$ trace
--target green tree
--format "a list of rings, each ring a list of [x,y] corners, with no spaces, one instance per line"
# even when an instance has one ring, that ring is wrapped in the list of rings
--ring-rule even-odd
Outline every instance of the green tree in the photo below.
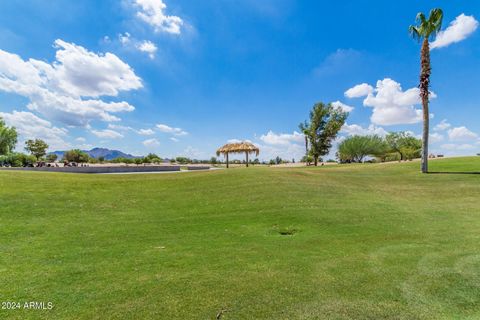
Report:
[[[327,154],[331,148],[333,140],[335,139],[339,131],[345,122],[348,115],[349,114],[338,108],[333,107],[331,103],[327,105],[323,103],[316,103],[313,107],[310,113],[310,122],[308,128],[308,139],[310,143],[310,147],[309,154],[313,157],[315,166],[317,166],[319,158]]]
[[[3,119],[0,116],[0,155],[7,155],[14,150],[15,146],[17,142],[18,135],[16,129],[13,127],[7,127]]]
[[[176,159],[175,159],[177,163],[182,164],[187,164],[192,162],[191,159],[190,159],[186,157],[176,157]]]
[[[417,158],[420,156],[422,147],[422,140],[416,138],[408,132],[400,131],[402,132],[390,132],[386,137],[386,141],[389,146],[391,152],[397,152],[400,156],[400,160],[404,160],[408,159]]]
[[[338,147],[337,157],[339,158],[340,162],[362,162],[366,156],[382,157],[386,154],[389,148],[387,144],[384,139],[377,135],[372,135],[362,136],[356,135],[347,138],[340,143]]]
[[[46,160],[49,162],[55,162],[58,158],[58,156],[56,154],[52,153],[51,153],[46,156]]]
[[[409,30],[411,36],[421,42],[422,40],[421,55],[421,63],[420,82],[419,86],[423,109],[423,124],[422,147],[422,152],[421,169],[422,173],[428,173],[428,149],[429,127],[429,91],[431,71],[429,40],[435,37],[441,28],[443,17],[443,11],[438,8],[431,10],[428,19],[426,17],[422,12],[418,13],[416,19],[417,25],[410,25]]]
[[[49,147],[47,143],[40,139],[30,140],[32,139],[25,141],[25,150],[29,152],[31,154],[36,157],[37,161],[39,160],[46,155],[46,151]]]
[[[66,151],[63,156],[63,159],[69,161],[69,162],[73,162],[84,163],[89,161],[89,155],[86,153],[78,149],[74,149],[72,150]]]

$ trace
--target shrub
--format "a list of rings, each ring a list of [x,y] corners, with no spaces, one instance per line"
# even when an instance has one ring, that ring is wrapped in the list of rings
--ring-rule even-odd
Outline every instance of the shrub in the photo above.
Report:
[[[33,166],[36,162],[36,157],[31,155],[27,155],[22,153],[10,153],[7,155],[0,156],[0,166],[22,167]]]
[[[384,140],[384,139],[377,135],[373,135],[361,136],[356,135],[347,138],[339,144],[337,156],[341,162],[362,162],[366,156],[383,157],[386,153],[388,149],[388,146]]]
[[[176,159],[175,159],[177,163],[184,164],[191,163],[191,160],[189,158],[185,157],[176,157]]]

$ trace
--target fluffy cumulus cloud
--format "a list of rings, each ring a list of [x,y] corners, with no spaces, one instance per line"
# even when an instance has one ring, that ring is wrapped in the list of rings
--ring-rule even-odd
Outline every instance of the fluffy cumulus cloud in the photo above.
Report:
[[[142,52],[147,53],[151,60],[155,58],[155,54],[157,50],[157,48],[155,44],[153,42],[145,40],[146,41],[143,41],[138,44],[137,45],[138,50],[139,50]]]
[[[275,159],[278,156],[283,159],[291,161],[293,158],[298,162],[305,154],[305,146],[300,144],[295,143],[291,143],[286,145],[280,145],[256,144],[257,147],[259,147],[260,151],[259,159],[267,161],[271,159]]]
[[[181,26],[183,25],[183,21],[180,17],[176,16],[167,15],[165,11],[167,7],[163,0],[134,0],[134,3],[138,9],[137,14],[136,12],[137,17],[148,24],[153,27],[156,32],[164,32],[174,34],[181,34]]]
[[[340,108],[342,111],[346,112],[350,112],[354,110],[354,107],[347,105],[339,101],[334,101],[336,102],[332,102],[332,106],[336,108]]]
[[[292,133],[276,133],[270,130],[265,134],[261,135],[258,139],[262,142],[256,145],[260,148],[260,158],[264,160],[269,160],[277,157],[278,156],[284,159],[289,159],[287,160],[295,159],[298,161],[305,155],[305,149],[304,142],[305,140],[304,135],[295,131]]]
[[[154,148],[159,146],[160,144],[160,143],[157,139],[153,138],[145,140],[142,142],[145,147],[150,148]]]
[[[64,140],[68,135],[68,130],[64,128],[55,127],[49,121],[42,119],[30,112],[14,111],[11,113],[0,112],[0,117],[3,118],[8,126],[15,126],[20,137],[18,146],[22,146],[24,142],[29,139],[43,139],[49,146],[49,150],[58,150],[71,147],[71,145]]]
[[[305,138],[304,139],[304,135],[295,131],[291,134],[287,133],[283,133],[277,134],[272,131],[269,131],[268,133],[260,136],[260,140],[265,143],[269,145],[275,145],[279,146],[284,145],[288,145],[292,143],[303,143]]]
[[[434,127],[434,131],[442,131],[446,130],[451,127],[451,124],[446,121],[448,120],[444,119]]]
[[[96,136],[100,138],[107,139],[114,139],[123,138],[124,136],[120,133],[116,131],[110,129],[98,130],[93,130],[92,128],[91,132]]]
[[[35,59],[24,60],[15,54],[0,50],[0,90],[5,92],[14,93],[26,97],[29,101],[28,108],[40,113],[50,120],[56,120],[72,126],[87,126],[91,120],[116,121],[120,120],[114,113],[134,111],[134,107],[125,101],[117,102],[106,102],[100,99],[101,96],[117,96],[119,92],[137,89],[142,87],[141,79],[134,72],[130,66],[119,59],[116,55],[109,53],[100,55],[89,51],[80,46],[60,40],[55,40],[56,60],[51,64]]]
[[[403,91],[400,83],[386,77],[385,79],[377,81],[376,87],[372,92],[368,93],[363,102],[364,106],[373,108],[371,119],[371,123],[378,125],[389,125],[412,124],[417,123],[422,121],[422,110],[415,108],[421,102],[418,88],[413,88]],[[357,86],[346,91],[354,90],[349,93],[352,97],[357,95],[352,94]],[[431,99],[436,97],[434,93],[430,93]],[[359,96],[361,90],[357,90]],[[365,89],[363,93],[368,92]]]
[[[431,143],[435,143],[440,142],[444,140],[444,136],[441,134],[437,132],[436,132],[429,134],[429,140]]]
[[[349,89],[344,93],[346,97],[351,98],[355,98],[367,96],[369,94],[373,92],[374,88],[370,85],[366,83],[362,83],[362,84],[357,85]]]
[[[460,126],[462,127],[456,127],[449,130],[448,131],[448,136],[451,141],[463,141],[474,140],[478,139],[478,135],[470,130],[464,126]]]
[[[473,16],[469,16],[462,14],[457,16],[455,20],[451,22],[449,26],[443,31],[439,32],[435,40],[430,44],[430,48],[433,49],[449,46],[451,44],[459,42],[465,39],[475,31],[478,27],[478,22]]]
[[[157,124],[156,127],[159,131],[172,134],[176,136],[184,136],[188,134],[189,133],[180,128],[171,127],[165,124]]]
[[[362,136],[367,135],[373,135],[386,136],[388,132],[384,129],[382,127],[376,126],[373,124],[371,124],[367,127],[363,127],[359,125],[355,124],[351,124],[345,123],[340,132],[349,135],[358,135]]]

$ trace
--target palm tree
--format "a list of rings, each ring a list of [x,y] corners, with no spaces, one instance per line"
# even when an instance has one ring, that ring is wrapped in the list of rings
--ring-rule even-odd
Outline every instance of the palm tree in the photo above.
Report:
[[[308,156],[308,143],[309,129],[310,131],[309,125],[307,122],[307,121],[304,122],[299,124],[299,128],[302,133],[303,133],[305,140],[305,144],[306,156]]]
[[[409,30],[411,36],[419,41],[423,41],[421,49],[421,65],[420,82],[419,86],[423,109],[423,125],[422,148],[422,154],[421,167],[422,173],[428,173],[428,149],[429,127],[429,90],[431,70],[430,59],[430,54],[429,39],[435,37],[441,28],[443,16],[443,12],[440,8],[430,10],[428,20],[422,12],[418,13],[416,19],[418,26],[410,25]]]

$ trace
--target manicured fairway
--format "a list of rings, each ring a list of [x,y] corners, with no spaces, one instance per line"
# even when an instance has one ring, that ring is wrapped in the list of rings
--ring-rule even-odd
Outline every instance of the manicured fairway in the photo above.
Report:
[[[0,318],[25,319],[214,319],[223,309],[220,319],[480,319],[480,174],[438,174],[420,175],[417,162],[404,164],[353,165],[294,169],[248,168],[179,174],[149,175],[87,175],[20,172],[0,172],[0,301],[51,301],[55,306],[51,311],[28,310],[0,310]],[[431,161],[431,171],[480,171],[480,157]]]

